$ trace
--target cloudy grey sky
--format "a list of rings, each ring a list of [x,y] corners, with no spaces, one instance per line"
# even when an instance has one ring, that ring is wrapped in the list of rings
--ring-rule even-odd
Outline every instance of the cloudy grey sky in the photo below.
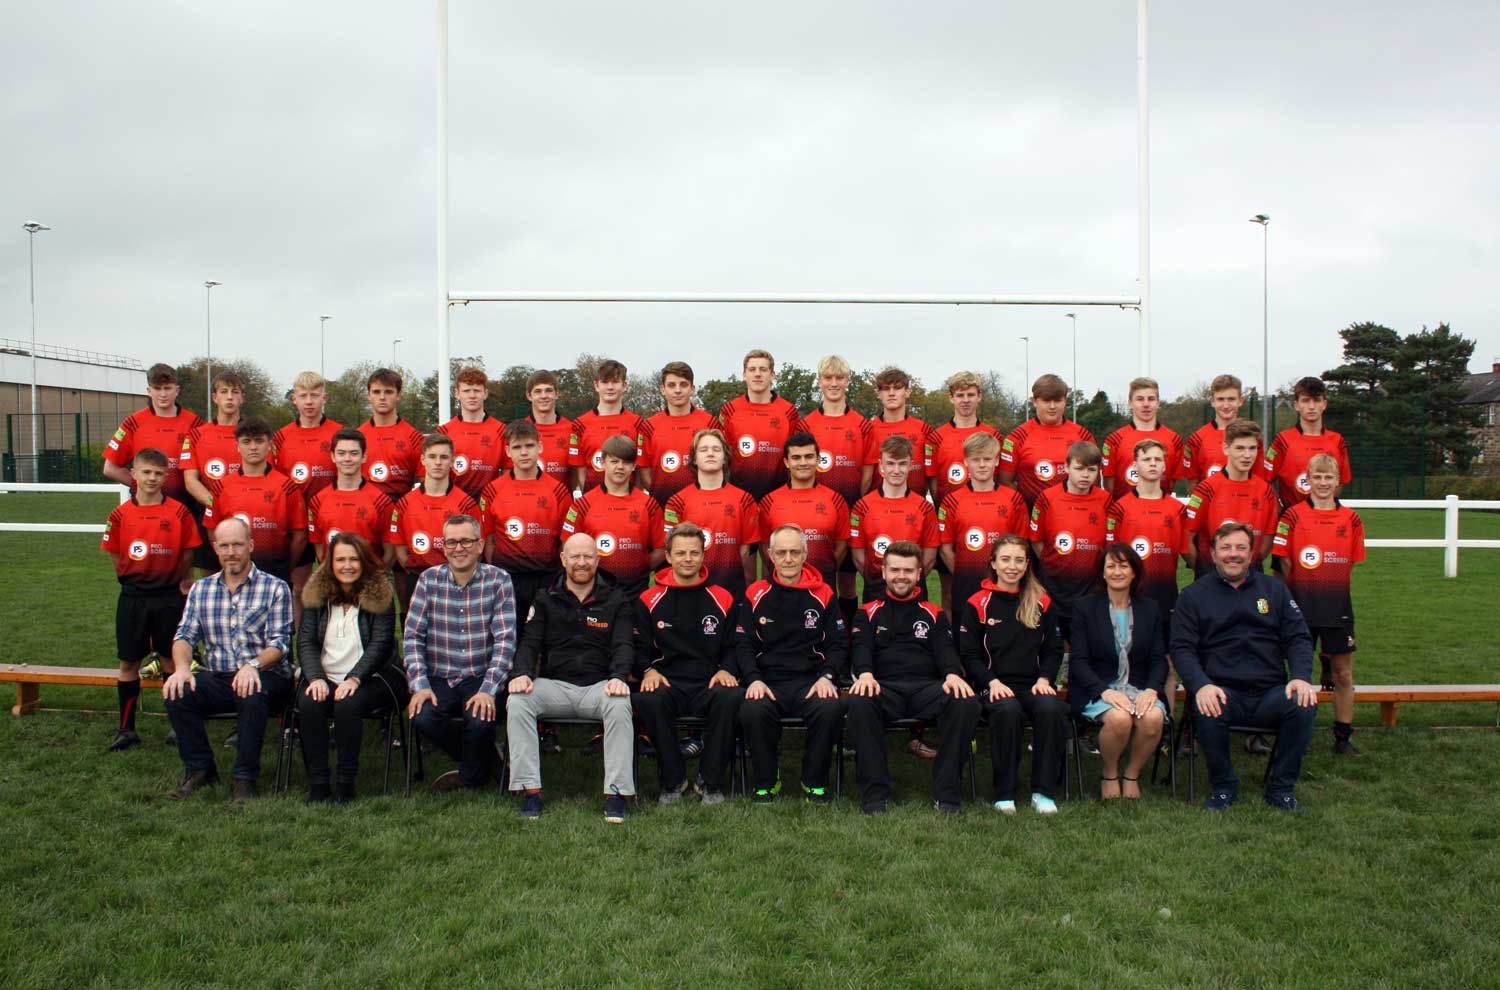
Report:
[[[451,280],[454,288],[1135,293],[1135,4],[1127,1],[993,2],[505,3],[453,0],[451,14]],[[214,278],[215,353],[254,357],[283,379],[317,362],[317,315],[329,312],[328,368],[392,353],[424,374],[435,364],[434,44],[431,2],[58,3],[6,5],[0,16],[0,222],[0,336],[28,336],[26,219],[56,228],[37,237],[38,334],[42,342],[178,361],[203,352],[204,278]],[[1500,354],[1500,188],[1494,163],[1500,150],[1500,6],[1492,2],[1158,3],[1152,9],[1153,368],[1169,396],[1224,369],[1260,381],[1261,231],[1246,218],[1269,213],[1273,384],[1336,364],[1341,326],[1371,319],[1407,332],[1443,321],[1477,340],[1476,371]],[[861,368],[899,362],[932,385],[958,366],[994,368],[1020,386],[1023,334],[1031,335],[1031,371],[1069,371],[1068,321],[1053,309],[478,304],[453,311],[453,353],[482,353],[489,364],[568,365],[580,350],[615,354],[640,371],[683,357],[706,378],[732,373],[750,345],[805,365],[836,349]],[[1118,393],[1136,368],[1133,312],[1080,310],[1079,384]]]

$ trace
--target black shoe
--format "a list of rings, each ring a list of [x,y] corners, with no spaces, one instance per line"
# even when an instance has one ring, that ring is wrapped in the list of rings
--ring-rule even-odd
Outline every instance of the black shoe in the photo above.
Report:
[[[540,741],[539,746],[541,754],[551,755],[560,753],[562,749],[557,731],[554,729],[549,729],[540,733]]]
[[[237,748],[238,736],[237,730],[229,734],[226,738],[223,745],[227,748]]]
[[[655,758],[657,754],[654,745],[648,737],[644,735],[638,735],[636,738],[636,752],[640,757],[647,758]]]
[[[518,811],[519,815],[524,818],[533,821],[540,818],[543,808],[543,799],[540,793],[523,793],[522,801]]]
[[[1267,806],[1289,813],[1305,815],[1310,814],[1309,810],[1291,795],[1286,795],[1278,797],[1265,796],[1264,801]]]
[[[701,737],[696,736],[692,736],[682,742],[680,748],[681,755],[685,759],[691,759],[699,757],[703,750],[703,743]]]
[[[331,798],[331,789],[327,780],[309,782],[309,788],[306,803],[311,804],[320,804],[329,802]]]
[[[678,803],[683,795],[688,789],[690,785],[687,780],[683,780],[680,784],[675,787],[662,790],[658,798],[659,805],[673,805]]]
[[[435,795],[443,795],[463,788],[463,783],[458,770],[450,770],[436,777],[430,786],[430,792]]]
[[[172,800],[184,800],[198,791],[218,783],[217,773],[213,771],[195,771],[187,774],[179,786],[168,791],[165,796]]]
[[[243,804],[258,797],[258,789],[255,781],[236,777],[231,783],[231,804]]]
[[[878,816],[885,815],[887,810],[885,802],[881,801],[863,805],[862,810],[863,814],[870,816]]]
[[[958,815],[962,813],[961,805],[957,803],[938,801],[934,801],[934,809],[944,815]]]
[[[1235,803],[1237,796],[1234,792],[1218,792],[1211,794],[1202,806],[1204,811],[1222,812]]]
[[[334,805],[342,805],[347,804],[353,801],[355,797],[355,786],[353,782],[340,782],[335,784],[333,799]]]
[[[817,787],[812,787],[804,783],[802,786],[805,798],[808,803],[817,804],[828,804],[833,801],[833,797],[828,791],[827,786]]]
[[[141,740],[138,734],[133,730],[120,730],[108,747],[108,751],[117,752],[126,750],[140,744]]]
[[[1084,734],[1081,739],[1080,747],[1083,753],[1090,755],[1099,755],[1100,752],[1097,741],[1092,734]]]
[[[594,735],[584,747],[582,747],[581,752],[586,755],[591,755],[601,753],[604,746],[602,732]]]
[[[606,797],[604,811],[605,822],[612,824],[622,824],[628,816],[628,806],[626,797],[616,794]]]
[[[163,740],[163,745],[176,746],[177,741],[175,730],[169,730],[169,732]]]
[[[1267,755],[1271,752],[1272,747],[1264,735],[1256,734],[1246,737],[1245,748],[1246,752],[1252,755],[1262,756]]]
[[[1344,756],[1358,756],[1362,754],[1349,738],[1335,738],[1334,742],[1333,751],[1335,755]]]
[[[1331,691],[1335,690],[1331,667],[1331,661],[1327,655],[1320,655],[1321,670],[1320,675],[1320,690]]]

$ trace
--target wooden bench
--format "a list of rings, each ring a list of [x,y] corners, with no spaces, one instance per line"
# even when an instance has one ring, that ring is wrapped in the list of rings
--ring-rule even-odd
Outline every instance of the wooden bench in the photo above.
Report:
[[[1356,703],[1379,703],[1382,726],[1389,728],[1394,727],[1397,721],[1399,705],[1405,702],[1417,703],[1428,702],[1500,702],[1500,684],[1441,684],[1375,685],[1357,684],[1354,690]],[[1334,699],[1333,691],[1320,690],[1318,696],[1320,704],[1331,704]],[[1185,699],[1185,690],[1179,686],[1175,698],[1179,703]]]
[[[40,684],[64,684],[88,686],[114,686],[118,679],[118,668],[91,668],[24,664],[0,664],[0,682],[12,682],[16,684],[16,704],[11,708],[12,715],[19,716],[35,712],[40,706]],[[142,678],[142,688],[160,688],[163,682],[158,678]]]

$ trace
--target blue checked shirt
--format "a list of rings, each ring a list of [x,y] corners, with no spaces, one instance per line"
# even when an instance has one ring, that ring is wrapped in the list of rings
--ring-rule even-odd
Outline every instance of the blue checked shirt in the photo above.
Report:
[[[266,649],[274,647],[282,652],[282,659],[267,670],[290,674],[286,658],[293,629],[293,617],[290,591],[286,583],[252,565],[245,581],[233,592],[223,581],[223,572],[201,579],[191,586],[175,638],[195,646],[205,644],[206,665],[210,671],[232,673],[253,660]]]
[[[465,678],[483,674],[482,691],[494,697],[508,677],[516,647],[514,590],[509,574],[500,568],[481,563],[467,584],[461,587],[453,580],[448,564],[428,568],[418,577],[404,625],[405,667],[411,692],[430,689],[429,678],[442,678],[451,686]]]

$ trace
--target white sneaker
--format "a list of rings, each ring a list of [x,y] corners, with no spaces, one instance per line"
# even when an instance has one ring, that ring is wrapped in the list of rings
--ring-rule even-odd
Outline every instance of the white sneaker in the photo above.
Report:
[[[1033,793],[1031,797],[1031,803],[1035,812],[1044,815],[1052,815],[1057,813],[1057,806],[1053,799],[1039,793]]]
[[[1017,811],[1015,800],[1000,800],[993,803],[993,809],[1000,813],[1007,815],[1015,815]]]

